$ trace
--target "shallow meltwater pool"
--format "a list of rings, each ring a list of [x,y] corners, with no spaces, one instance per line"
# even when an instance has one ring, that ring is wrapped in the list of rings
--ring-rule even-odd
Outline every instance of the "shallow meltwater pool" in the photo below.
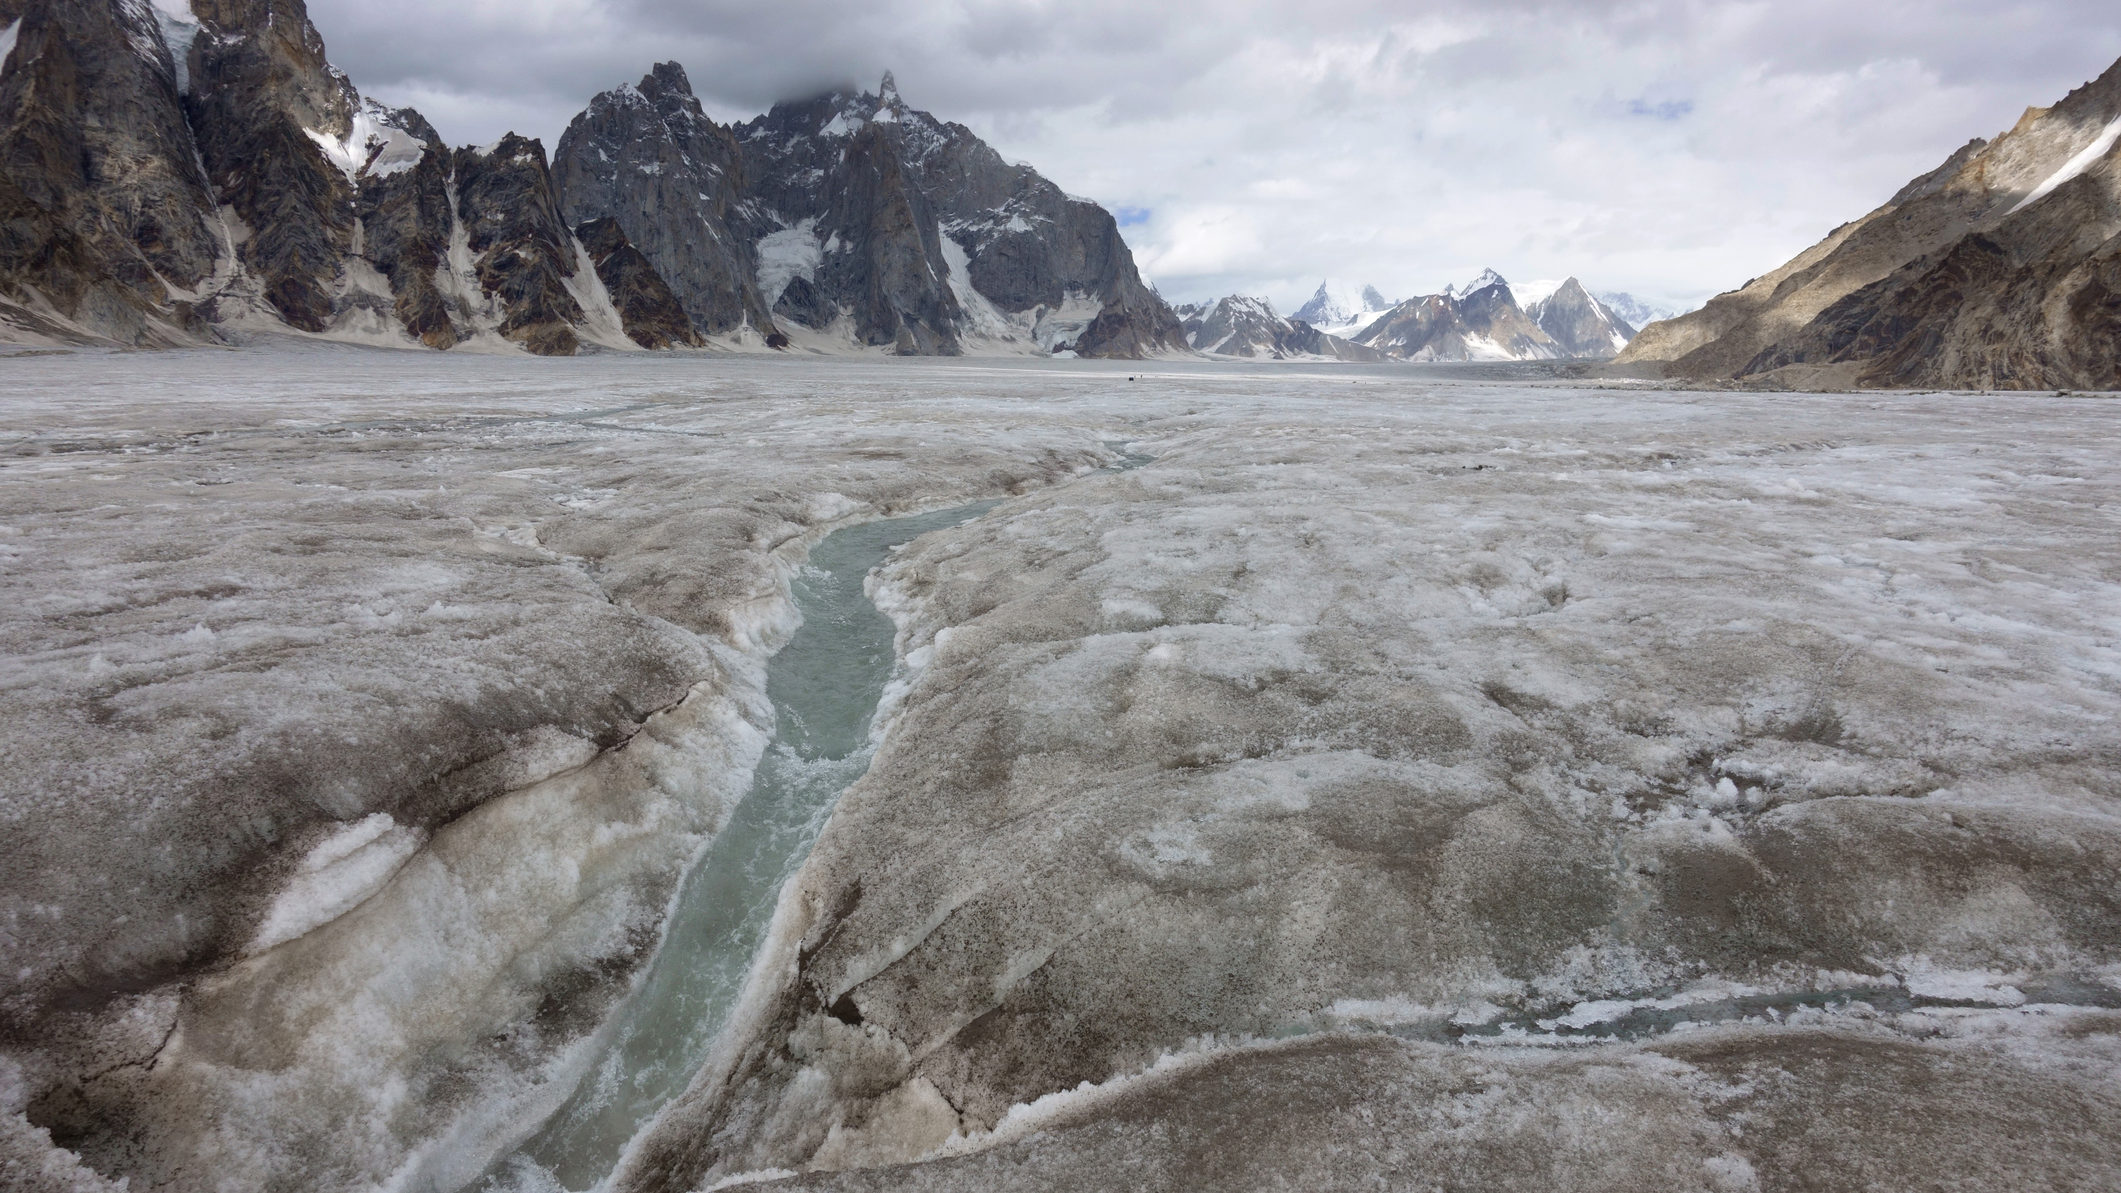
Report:
[[[672,1099],[684,1091],[723,1028],[770,924],[782,888],[801,867],[840,794],[866,771],[872,751],[872,724],[883,691],[895,668],[894,625],[864,594],[864,579],[895,548],[925,533],[969,522],[1000,504],[988,501],[921,515],[866,523],[833,532],[816,547],[792,586],[802,625],[769,664],[768,693],[777,716],[775,735],[759,765],[751,790],[686,879],[663,942],[645,978],[607,1030],[604,1053],[560,1110],[523,1144],[496,1163],[477,1187],[486,1190],[591,1190],[605,1182],[631,1139]]]

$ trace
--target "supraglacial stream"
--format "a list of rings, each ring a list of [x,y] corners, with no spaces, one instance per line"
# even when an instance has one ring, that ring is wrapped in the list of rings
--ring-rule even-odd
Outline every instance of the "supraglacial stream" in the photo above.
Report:
[[[1000,503],[988,501],[942,511],[851,526],[829,535],[815,548],[793,585],[802,625],[769,664],[768,693],[777,716],[776,733],[759,765],[752,789],[688,877],[661,947],[643,982],[612,1023],[603,1055],[556,1114],[522,1146],[490,1169],[486,1189],[594,1189],[609,1176],[630,1139],[671,1099],[683,1092],[722,1029],[763,939],[782,888],[802,864],[839,795],[866,771],[871,755],[873,717],[895,666],[894,625],[865,596],[864,579],[895,548],[925,533],[969,522]]]

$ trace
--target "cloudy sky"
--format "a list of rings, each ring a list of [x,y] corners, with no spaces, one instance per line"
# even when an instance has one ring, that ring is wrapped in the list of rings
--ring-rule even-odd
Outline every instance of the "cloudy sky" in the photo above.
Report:
[[[1375,284],[1393,298],[1437,290],[1489,266],[1518,281],[1576,275],[1592,285],[1686,306],[1768,270],[1939,162],[1965,140],[2002,131],[2029,105],[2050,103],[2121,58],[2121,6],[2110,0],[1776,0],[1770,4],[1688,0],[1247,0],[1179,6],[1121,0],[505,0],[309,0],[332,57],[371,96],[419,107],[453,143],[484,143],[511,129],[553,141],[592,93],[639,77],[654,60],[682,61],[710,113],[744,119],[781,100],[894,71],[908,103],[970,126],[1002,151],[1119,213],[1143,269],[1174,301],[1251,292],[1292,310],[1326,275]]]

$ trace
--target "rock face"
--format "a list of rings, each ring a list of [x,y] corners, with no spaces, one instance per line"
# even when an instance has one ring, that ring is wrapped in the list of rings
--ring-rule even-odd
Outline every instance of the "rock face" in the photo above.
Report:
[[[577,257],[571,233],[561,218],[541,144],[510,133],[488,151],[460,148],[455,156],[458,219],[462,221],[481,287],[502,301],[501,333],[541,355],[571,355],[579,344],[573,329],[585,316],[568,285]]]
[[[415,111],[404,109],[377,113],[392,122],[384,127],[399,128],[419,139],[419,154],[409,169],[369,166],[359,178],[357,211],[364,234],[363,256],[385,277],[393,297],[392,314],[407,332],[431,348],[450,349],[467,334],[470,323],[461,280],[451,275],[450,254],[456,223],[451,157],[438,136]]]
[[[1525,312],[1554,342],[1566,357],[1578,359],[1608,358],[1621,353],[1638,332],[1599,300],[1590,295],[1575,278],[1570,278],[1551,295],[1526,307]]]
[[[841,92],[798,103],[783,104],[737,130],[747,156],[747,192],[759,213],[777,226],[761,239],[761,287],[778,304],[784,279],[803,278],[821,307],[843,311],[860,341],[926,352],[958,352],[967,338],[1020,344],[1090,356],[1131,357],[1186,349],[1175,314],[1143,283],[1112,216],[1097,204],[1069,196],[1027,166],[1009,164],[967,129],[906,106],[888,75],[876,94]]]
[[[0,316],[31,337],[61,340],[93,336],[137,347],[183,342],[190,309],[182,297],[212,280],[222,244],[214,194],[199,166],[179,97],[179,67],[164,42],[151,7],[131,0],[80,0],[70,4],[35,1],[0,14],[9,27],[11,50],[0,63]]]
[[[698,347],[701,343],[684,306],[646,256],[627,240],[616,219],[586,221],[575,229],[575,235],[589,257],[624,324],[627,334],[644,348],[655,349],[681,345]]]
[[[134,0],[33,1],[6,14],[15,43],[0,70],[0,221],[0,330],[13,340],[169,346],[216,338],[223,326],[442,348],[481,336],[513,341],[534,352],[571,352],[585,338],[612,347],[683,341],[656,327],[624,330],[558,213],[542,150],[517,138],[504,165],[467,150],[453,155],[419,113],[368,102],[327,59],[323,42],[299,0],[199,0],[187,7]]]
[[[636,85],[599,95],[562,138],[557,170],[564,208],[571,218],[613,217],[672,284],[702,332],[722,332],[748,325],[768,334],[809,331],[823,343],[844,342],[918,355],[961,353],[968,346],[1128,358],[1186,349],[1175,315],[1142,281],[1112,216],[1094,203],[1070,197],[1028,167],[1008,164],[968,130],[906,106],[889,77],[875,95],[845,91],[775,106],[768,114],[730,130],[705,117],[680,66],[666,62]]]
[[[738,146],[732,132],[706,116],[679,64],[663,63],[634,85],[602,93],[571,123],[555,150],[554,175],[564,215],[572,224],[611,218],[666,280],[701,333],[720,334],[745,325],[771,330],[772,321],[755,285],[756,260],[748,230],[752,224],[741,211],[743,170]]]
[[[1262,359],[1319,358],[1358,361],[1382,361],[1384,354],[1326,333],[1302,319],[1283,319],[1265,298],[1233,296],[1217,301],[1178,308],[1187,341],[1195,350],[1214,355]]]
[[[1998,388],[2121,387],[2121,140],[2121,62],[2053,107],[2029,109],[2014,128],[1991,141],[1973,141],[1883,205],[1771,273],[1712,301],[1701,311],[1648,328],[1618,361],[1668,376],[1696,379],[1753,379],[1776,384]]]
[[[323,43],[299,0],[198,0],[193,9],[200,23],[189,48],[190,91],[185,101],[199,152],[219,198],[245,230],[238,251],[241,262],[262,288],[262,297],[286,324],[306,332],[324,332],[340,309],[336,283],[356,237],[354,182],[326,156],[327,147],[349,143],[361,100],[350,82],[327,63]]]

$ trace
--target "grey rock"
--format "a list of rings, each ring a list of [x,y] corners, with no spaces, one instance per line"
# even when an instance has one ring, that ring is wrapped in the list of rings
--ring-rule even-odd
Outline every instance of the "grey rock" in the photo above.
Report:
[[[538,355],[572,355],[581,344],[575,329],[585,316],[565,283],[576,271],[570,228],[562,220],[541,142],[510,133],[486,151],[463,147],[454,156],[457,214],[466,230],[479,285],[503,304],[499,333]]]
[[[699,332],[722,334],[747,323],[769,333],[774,325],[756,285],[750,226],[739,211],[744,169],[734,134],[705,115],[681,66],[670,61],[656,66],[638,85],[601,93],[567,128],[554,153],[554,177],[563,215],[571,223],[612,218],[676,293]]]
[[[1587,292],[1576,278],[1571,278],[1549,297],[1527,308],[1525,312],[1554,342],[1566,357],[1574,359],[1606,359],[1617,355],[1637,333],[1636,329]]]
[[[187,110],[200,155],[221,203],[233,208],[248,232],[239,250],[244,267],[261,283],[263,299],[292,327],[313,333],[327,330],[337,310],[333,287],[355,238],[355,190],[349,178],[327,158],[310,133],[343,139],[351,133],[360,98],[348,80],[327,62],[323,43],[300,0],[197,0],[193,8],[202,25],[190,48]]]
[[[586,222],[575,229],[576,238],[581,242],[622,319],[628,335],[644,348],[661,349],[680,345],[698,347],[702,342],[681,302],[646,256],[628,241],[617,220],[608,218]]]
[[[1142,281],[1112,215],[1093,203],[1067,195],[1026,165],[1008,163],[967,129],[906,106],[888,75],[878,94],[844,91],[782,105],[737,129],[746,159],[746,196],[762,221],[757,234],[802,229],[816,241],[818,264],[803,276],[820,300],[801,304],[821,312],[845,309],[863,341],[922,352],[955,352],[965,334],[1007,335],[1011,330],[975,324],[964,304],[975,296],[1004,316],[1018,316],[1028,332],[1075,299],[1096,303],[1096,314],[1053,345],[1093,356],[1131,357],[1185,349],[1176,316]],[[956,277],[949,259],[962,252],[965,277]]]
[[[168,284],[191,291],[211,280],[221,247],[215,199],[197,162],[178,95],[176,67],[148,6],[134,0],[30,0],[5,19],[20,20],[16,44],[0,78],[0,301],[14,321],[60,339],[105,338],[137,347],[183,343],[185,317],[171,304]]]
[[[357,208],[364,234],[364,255],[386,276],[396,297],[395,314],[409,333],[431,348],[450,349],[466,334],[457,321],[464,313],[448,301],[436,281],[437,270],[445,268],[455,221],[450,194],[452,159],[431,126],[411,108],[387,113],[391,119],[426,142],[426,149],[412,169],[385,175],[365,175],[360,179]]]

